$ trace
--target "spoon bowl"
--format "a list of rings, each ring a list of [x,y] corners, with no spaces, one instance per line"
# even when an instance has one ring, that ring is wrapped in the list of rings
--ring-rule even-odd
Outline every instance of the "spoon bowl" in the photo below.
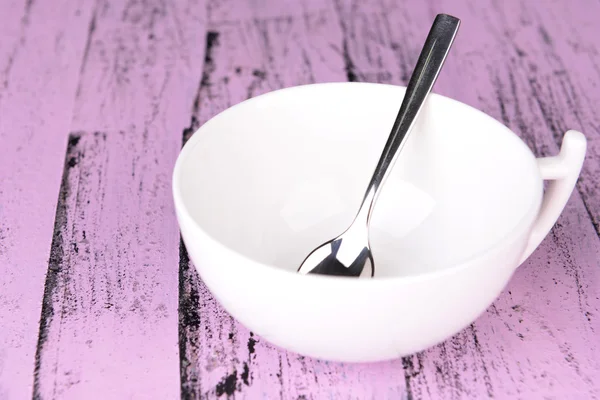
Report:
[[[311,273],[332,275],[339,276],[348,276],[357,277],[366,276],[373,277],[374,273],[374,263],[368,237],[368,228],[354,224],[340,236],[321,245],[311,252],[303,262],[299,270],[300,273]]]

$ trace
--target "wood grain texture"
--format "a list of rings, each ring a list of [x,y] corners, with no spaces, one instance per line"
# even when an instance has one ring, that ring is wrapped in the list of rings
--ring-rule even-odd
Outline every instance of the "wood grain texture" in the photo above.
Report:
[[[281,0],[88,0],[7,0],[0,3],[0,205],[0,400],[33,398],[284,399],[600,399],[600,196],[600,118],[596,110],[600,101],[599,2],[593,0],[532,2],[517,0],[480,2],[473,0]],[[462,18],[461,30],[434,90],[482,110],[512,128],[538,156],[557,154],[565,130],[580,129],[588,138],[588,154],[578,186],[556,226],[529,260],[519,269],[502,295],[475,323],[443,343],[421,353],[388,363],[342,364],[314,360],[276,348],[248,330],[228,315],[203,284],[180,241],[171,200],[171,171],[182,144],[209,118],[240,101],[275,89],[312,82],[361,81],[406,84],[434,16],[443,11]]]
[[[94,11],[94,29],[90,36],[82,68],[60,194],[47,278],[36,363],[34,398],[82,399],[93,395],[102,398],[177,398],[180,392],[177,343],[178,235],[170,191],[171,173],[181,142],[181,130],[186,125],[201,70],[205,29],[203,4],[195,2],[131,1],[97,1]]]
[[[76,0],[50,1],[0,1],[0,125],[0,399],[21,399],[31,396],[34,359],[43,290],[62,166],[80,68],[92,11],[90,4]]]

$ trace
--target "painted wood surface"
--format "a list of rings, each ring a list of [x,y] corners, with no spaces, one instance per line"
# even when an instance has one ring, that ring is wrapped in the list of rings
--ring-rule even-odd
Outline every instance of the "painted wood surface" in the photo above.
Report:
[[[178,232],[171,204],[170,173],[181,145],[181,132],[188,120],[202,63],[205,31],[204,9],[193,2],[100,2],[96,4],[92,18],[94,27],[82,69],[60,191],[40,325],[40,335],[35,364],[34,397],[83,399],[95,392],[103,398],[174,398],[180,393],[177,340]]]
[[[290,398],[459,399],[463,398],[588,399],[600,398],[600,247],[599,152],[600,56],[596,42],[600,4],[596,1],[535,3],[522,0],[479,2],[471,0],[391,1],[293,0],[72,1],[50,2],[15,0],[0,5],[0,126],[0,399],[42,398]],[[219,306],[196,273],[179,238],[170,196],[170,175],[179,149],[200,125],[230,105],[271,90],[305,83],[348,80],[405,84],[435,13],[456,14],[464,22],[451,54],[434,90],[481,109],[513,129],[539,156],[556,154],[565,129],[581,129],[589,139],[588,156],[577,188],[555,228],[529,260],[518,271],[499,299],[472,326],[440,345],[416,355],[391,362],[357,365],[317,361],[275,348],[236,322]]]
[[[73,113],[75,95],[92,12],[92,5],[76,0],[58,0],[52,2],[0,1],[0,335],[0,399],[23,399],[31,396],[34,359],[39,327],[40,312],[59,188],[68,133]]]

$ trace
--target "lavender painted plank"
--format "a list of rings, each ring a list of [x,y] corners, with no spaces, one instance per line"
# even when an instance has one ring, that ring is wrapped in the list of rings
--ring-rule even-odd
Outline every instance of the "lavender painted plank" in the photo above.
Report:
[[[91,4],[75,0],[59,0],[51,2],[18,0],[0,2],[0,112],[0,399],[20,399],[30,397],[32,391],[34,359],[43,290],[62,164],[78,77],[92,10]]]
[[[596,319],[599,303],[599,242],[590,219],[598,209],[590,199],[575,193],[560,221],[544,244],[519,271],[501,298],[474,324],[446,342],[425,352],[393,362],[370,365],[344,365],[311,360],[269,346],[231,319],[214,300],[195,273],[183,249],[181,258],[180,329],[183,393],[189,398],[218,397],[225,394],[244,398],[284,396],[299,397],[369,398],[596,398],[600,386],[592,379],[600,373],[597,331],[600,327]],[[571,127],[584,130],[593,142],[597,134],[595,115],[589,113],[559,130],[553,126],[555,118],[568,118],[574,107],[559,92],[549,96],[555,113],[550,117],[541,104],[546,100],[533,91],[527,69],[515,61],[524,48],[534,52],[547,41],[531,29],[523,38],[526,42],[517,47],[511,40],[513,30],[523,29],[523,22],[536,13],[526,5],[512,1],[508,19],[502,10],[484,7],[473,2],[428,5],[360,2],[345,3],[334,1],[332,7],[326,7],[325,25],[320,32],[310,29],[300,35],[326,37],[335,51],[327,61],[345,62],[332,78],[405,84],[415,61],[430,22],[438,9],[459,15],[464,22],[460,37],[435,90],[466,102],[487,112],[513,128],[540,155],[555,154],[564,129]],[[285,66],[294,65],[285,58],[294,56],[292,52],[273,53],[273,35],[263,28],[267,18],[245,20],[221,2],[217,10],[228,25],[213,23],[208,40],[207,68],[191,128],[184,133],[186,137],[202,122],[224,108],[267,86],[271,89],[287,85],[286,79],[296,79],[296,73],[272,66],[273,59]],[[554,72],[532,55],[528,62],[536,64],[533,77],[550,80],[550,87],[557,91],[564,87],[560,80],[552,82]],[[280,11],[266,7],[271,19],[294,30],[299,18],[287,9],[279,18],[271,18]],[[237,64],[251,63],[252,55],[257,58],[254,77],[238,78],[235,74]],[[264,44],[246,53],[247,37],[253,37],[252,29],[260,30]],[[592,147],[584,178],[596,167],[598,158]],[[311,63],[311,80],[321,81],[318,67]],[[280,77],[275,85],[264,84],[275,73]],[[334,26],[331,8],[337,12],[339,29]],[[583,86],[573,89],[584,99]],[[322,377],[344,376],[342,382]],[[368,380],[360,380],[361,374],[373,374]],[[310,50],[305,50],[309,60],[315,59]],[[287,37],[280,35],[279,42],[287,43]]]
[[[404,359],[412,373],[407,374],[408,393],[417,398],[479,398],[487,396],[529,398],[595,398],[600,396],[600,386],[595,379],[600,373],[600,346],[597,339],[600,323],[595,317],[600,309],[600,243],[589,217],[598,211],[594,200],[585,203],[576,191],[552,233],[528,262],[518,270],[509,287],[495,304],[471,327],[450,340],[421,354]],[[439,8],[462,17],[463,24],[453,52],[435,90],[466,102],[487,112],[515,130],[538,155],[557,154],[559,141],[567,128],[584,129],[593,144],[598,139],[597,117],[583,108],[574,113],[573,97],[585,98],[589,87],[572,85],[574,78],[559,53],[548,47],[552,35],[570,35],[568,30],[555,32],[537,13],[534,6],[526,2],[508,2],[503,10],[473,2],[438,4],[435,10],[410,8],[391,3],[379,5],[337,4],[348,47],[348,68],[357,80],[371,80],[405,84],[407,67],[415,63],[425,24]],[[598,167],[598,157],[592,145],[583,180]],[[570,117],[573,113],[579,116],[579,120]]]
[[[98,1],[95,8],[94,27],[82,69],[60,194],[45,293],[36,363],[34,397],[43,399],[120,398],[169,399],[178,397],[180,392],[177,337],[178,234],[170,192],[171,172],[180,147],[182,129],[187,123],[204,57],[205,4],[201,2],[142,2]]]

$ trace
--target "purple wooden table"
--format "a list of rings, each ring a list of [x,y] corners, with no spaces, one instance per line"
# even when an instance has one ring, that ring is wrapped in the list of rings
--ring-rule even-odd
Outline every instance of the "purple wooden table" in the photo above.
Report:
[[[163,1],[1,0],[0,11],[0,399],[172,399],[176,398],[405,399],[515,398],[530,399],[600,399],[600,49],[600,1],[453,1],[199,0]],[[539,155],[556,155],[563,132],[570,128],[583,131],[589,139],[588,156],[578,186],[552,233],[518,271],[500,298],[471,326],[444,343],[419,354],[390,362],[365,365],[327,363],[276,349],[237,323],[218,305],[195,272],[180,241],[170,191],[171,168],[184,141],[206,120],[234,103],[271,90],[303,83],[347,80],[405,84],[433,18],[438,11],[454,14],[464,21],[454,47],[434,90],[481,109],[511,127]]]

